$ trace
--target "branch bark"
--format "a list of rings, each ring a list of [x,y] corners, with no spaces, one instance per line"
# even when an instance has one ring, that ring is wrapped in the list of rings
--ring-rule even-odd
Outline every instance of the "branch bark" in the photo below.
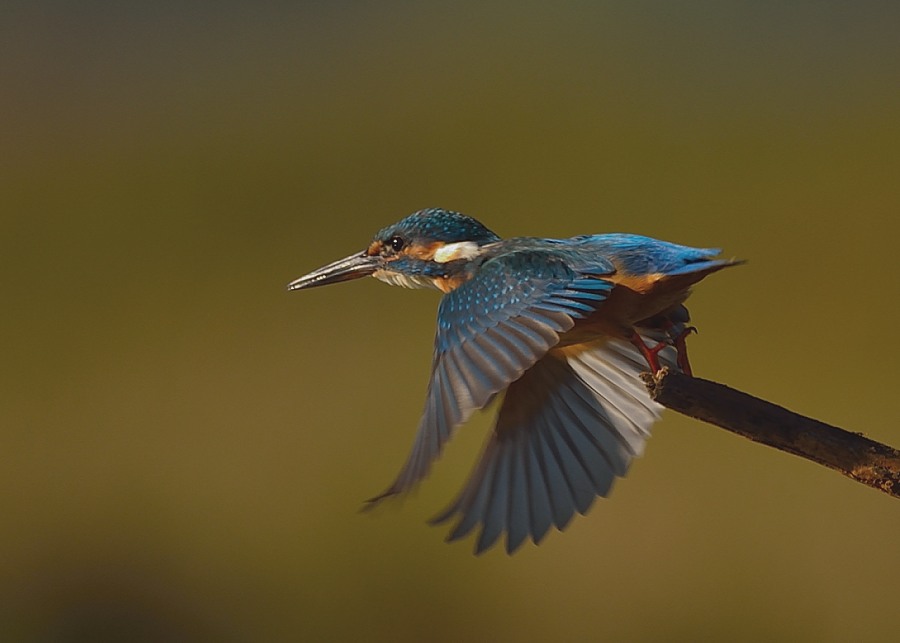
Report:
[[[779,406],[712,381],[687,376],[665,368],[654,375],[645,372],[642,376],[653,399],[668,408],[686,415],[715,425],[743,436],[749,439],[807,459],[838,471],[854,480],[900,499],[900,451],[865,437],[861,434],[847,431],[792,412]]]

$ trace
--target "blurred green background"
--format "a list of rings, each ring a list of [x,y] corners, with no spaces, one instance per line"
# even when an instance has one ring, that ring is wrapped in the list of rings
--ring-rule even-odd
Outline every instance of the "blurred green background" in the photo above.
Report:
[[[694,371],[828,422],[900,446],[895,389],[900,172],[900,4],[889,2],[530,2],[437,4],[409,2],[131,3],[5,2],[0,23],[0,278],[3,287],[0,503],[0,641],[205,640],[832,641],[893,639],[897,633],[900,503],[825,469],[668,412],[628,478],[567,530],[510,558],[498,550],[475,559],[469,542],[451,545],[423,522],[450,501],[474,461],[491,419],[482,414],[461,431],[429,481],[410,499],[365,516],[356,512],[362,500],[384,489],[404,459],[423,404],[438,295],[361,282],[288,295],[287,281],[364,246],[375,230],[420,207],[441,206],[471,213],[503,236],[628,231],[698,246],[719,246],[751,263],[704,281],[690,303],[700,334],[691,340]]]

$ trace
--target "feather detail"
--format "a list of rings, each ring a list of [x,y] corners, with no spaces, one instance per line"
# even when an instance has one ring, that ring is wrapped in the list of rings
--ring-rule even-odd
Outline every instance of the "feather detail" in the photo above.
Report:
[[[611,339],[551,351],[508,387],[494,430],[472,475],[457,499],[431,522],[440,523],[458,515],[458,521],[447,539],[463,538],[480,524],[482,528],[474,550],[480,554],[506,534],[506,551],[512,553],[530,537],[537,544],[546,534],[551,524],[562,531],[576,513],[586,513],[596,497],[608,495],[616,478],[625,475],[633,458],[641,455],[652,424],[658,419],[662,408],[651,400],[639,376],[646,367],[639,352],[625,340]],[[676,369],[674,352],[667,349],[660,353],[662,363]]]

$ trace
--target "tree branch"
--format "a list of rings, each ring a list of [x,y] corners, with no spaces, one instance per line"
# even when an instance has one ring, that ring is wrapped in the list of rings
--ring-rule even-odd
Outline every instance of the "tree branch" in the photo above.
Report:
[[[666,407],[686,415],[715,425],[750,439],[813,461],[838,471],[856,481],[884,492],[900,499],[900,451],[865,437],[861,434],[847,431],[792,412],[774,404],[711,381],[687,376],[664,368],[655,375],[644,373],[643,378],[653,399]]]

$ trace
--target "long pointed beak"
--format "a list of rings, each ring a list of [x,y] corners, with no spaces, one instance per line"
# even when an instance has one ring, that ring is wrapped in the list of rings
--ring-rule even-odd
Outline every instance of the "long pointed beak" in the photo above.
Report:
[[[288,290],[297,290],[327,285],[355,279],[373,274],[380,267],[381,258],[377,256],[369,256],[364,253],[358,253],[329,264],[297,279],[288,284]]]

